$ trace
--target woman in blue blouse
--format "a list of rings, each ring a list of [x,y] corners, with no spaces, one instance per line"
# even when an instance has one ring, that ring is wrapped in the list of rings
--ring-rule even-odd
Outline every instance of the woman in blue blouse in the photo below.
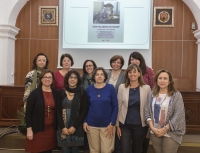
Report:
[[[85,119],[84,126],[84,130],[87,134],[90,149],[90,153],[102,152],[105,153],[110,153],[113,151],[114,145],[114,134],[115,130],[114,125],[115,125],[118,111],[118,108],[117,95],[113,85],[105,83],[106,79],[107,79],[107,75],[106,71],[102,68],[96,68],[93,73],[92,78],[95,83],[94,85],[89,86],[86,90],[88,97],[89,104],[89,108],[87,116]]]
[[[117,124],[117,133],[121,143],[121,149],[122,153],[141,153],[142,151],[142,146],[148,129],[145,123],[144,112],[144,108],[148,98],[147,98],[150,91],[150,87],[149,85],[145,85],[144,80],[143,82],[142,72],[138,65],[134,64],[130,64],[132,65],[129,65],[125,74],[125,84],[122,84],[119,86],[118,95],[119,110]]]

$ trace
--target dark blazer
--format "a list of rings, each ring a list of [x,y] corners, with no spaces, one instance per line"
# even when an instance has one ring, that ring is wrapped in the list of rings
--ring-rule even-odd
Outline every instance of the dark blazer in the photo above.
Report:
[[[86,116],[88,111],[88,106],[87,95],[85,90],[81,89],[82,90],[81,93],[82,91],[80,98],[79,97],[80,103],[80,112],[78,113],[79,115],[76,119],[73,125],[72,126],[76,129],[82,124],[84,119],[85,119]],[[65,97],[67,96],[65,92],[65,89],[58,91],[57,100],[58,104],[56,105],[58,106],[57,109],[57,117],[58,123],[61,129],[63,129],[65,127],[62,115],[62,111],[63,107],[62,108],[62,103]],[[80,95],[79,93],[75,93],[74,97]]]
[[[45,120],[45,105],[44,98],[42,90],[42,88],[41,87],[32,91],[27,100],[27,103],[25,117],[26,126],[27,128],[32,127],[33,133],[42,132],[43,132],[45,127],[44,128]],[[56,90],[52,89],[52,92],[55,104],[54,117],[54,127],[55,131],[57,129],[56,112],[57,103],[56,102],[56,97],[57,93]]]
[[[124,83],[125,77],[125,75],[123,71],[122,72],[122,69],[120,73],[115,87],[116,93],[118,93],[118,89],[120,84]],[[111,71],[110,71],[106,74],[108,74],[108,79],[107,77],[106,83],[109,83],[109,80],[111,76]]]

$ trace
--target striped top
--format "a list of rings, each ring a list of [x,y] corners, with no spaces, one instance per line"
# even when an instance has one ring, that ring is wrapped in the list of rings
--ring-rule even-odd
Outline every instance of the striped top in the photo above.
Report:
[[[182,138],[182,137],[185,133],[185,127],[186,129],[185,120],[185,116],[184,105],[181,93],[179,92],[175,92],[173,96],[171,96],[171,99],[170,99],[167,113],[165,123],[164,121],[164,125],[170,124],[170,129],[167,133],[173,140],[180,144],[181,144]],[[152,92],[150,92],[149,95],[149,99],[146,104],[145,109],[145,116],[146,122],[149,118],[153,119],[153,114],[152,103],[154,98],[152,94]]]

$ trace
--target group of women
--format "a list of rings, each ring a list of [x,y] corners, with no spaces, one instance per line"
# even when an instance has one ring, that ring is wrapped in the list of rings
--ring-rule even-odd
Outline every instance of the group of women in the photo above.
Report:
[[[175,89],[172,74],[168,71],[163,69],[158,71],[155,76],[152,69],[146,66],[143,56],[138,52],[134,52],[129,55],[128,66],[125,75],[122,69],[124,62],[123,56],[118,55],[114,55],[110,60],[111,71],[107,72],[101,67],[97,67],[93,60],[86,60],[83,65],[83,73],[82,77],[76,70],[70,69],[74,62],[71,54],[63,54],[60,59],[60,65],[63,68],[53,73],[51,70],[47,69],[48,65],[48,60],[46,54],[40,53],[33,59],[33,70],[26,75],[25,86],[24,103],[25,105],[25,118],[27,129],[27,133],[25,149],[28,152],[40,153],[38,152],[49,153],[58,145],[64,153],[79,153],[79,146],[84,146],[85,152],[96,153],[109,153],[113,152],[120,153],[147,153],[150,136],[155,153],[176,153],[181,142],[182,136],[185,132],[185,119],[184,106],[181,94]]]

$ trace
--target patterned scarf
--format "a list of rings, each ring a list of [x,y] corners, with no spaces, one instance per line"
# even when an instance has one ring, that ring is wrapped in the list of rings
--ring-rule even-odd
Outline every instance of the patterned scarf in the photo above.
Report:
[[[46,68],[42,68],[38,67],[34,70],[33,74],[31,87],[30,85],[30,92],[31,92],[35,89],[37,88],[37,82],[38,78],[37,73],[39,72],[40,73]]]

